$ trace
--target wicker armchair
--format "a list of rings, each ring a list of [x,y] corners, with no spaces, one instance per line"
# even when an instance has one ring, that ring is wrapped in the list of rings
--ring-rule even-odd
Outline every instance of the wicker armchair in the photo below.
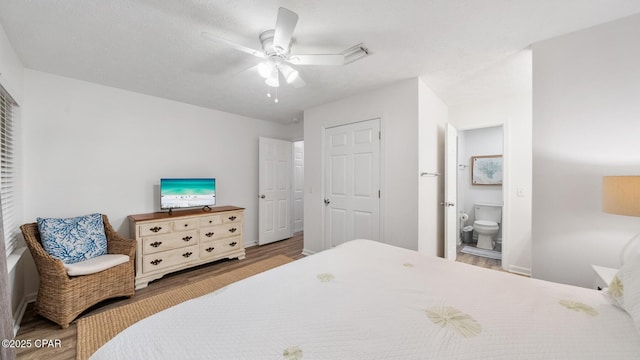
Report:
[[[24,224],[20,228],[35,262],[40,278],[40,282],[35,305],[35,312],[59,324],[62,328],[66,328],[77,316],[90,307],[108,298],[124,296],[128,297],[134,295],[134,267],[136,243],[119,235],[109,223],[106,215],[102,214],[109,254],[126,254],[131,259],[127,262],[93,274],[69,277],[62,262],[48,254],[42,246],[37,223]]]

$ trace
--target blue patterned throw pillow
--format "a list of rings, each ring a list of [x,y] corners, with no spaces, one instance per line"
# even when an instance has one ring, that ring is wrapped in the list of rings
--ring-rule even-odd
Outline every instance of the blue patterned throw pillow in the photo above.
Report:
[[[67,264],[75,263],[99,256],[107,253],[107,242],[103,224],[102,215],[97,213],[73,218],[37,218],[37,222],[43,248],[52,256]]]

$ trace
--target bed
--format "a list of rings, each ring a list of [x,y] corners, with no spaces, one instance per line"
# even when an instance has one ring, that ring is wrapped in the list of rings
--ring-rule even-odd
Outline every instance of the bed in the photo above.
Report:
[[[353,240],[342,245],[253,276],[201,297],[182,303],[134,324],[105,344],[93,355],[92,359],[327,359],[581,359],[640,359],[640,336],[630,315],[619,307],[613,305],[605,293],[589,289],[548,282],[455,262],[368,240]]]

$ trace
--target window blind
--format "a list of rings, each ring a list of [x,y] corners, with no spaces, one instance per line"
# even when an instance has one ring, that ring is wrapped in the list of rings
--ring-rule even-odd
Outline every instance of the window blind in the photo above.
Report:
[[[2,86],[0,86],[0,198],[2,211],[1,215],[2,227],[4,230],[5,248],[7,257],[15,249],[17,241],[17,228],[15,212],[15,165],[14,150],[13,127],[13,109],[16,104],[15,102]]]

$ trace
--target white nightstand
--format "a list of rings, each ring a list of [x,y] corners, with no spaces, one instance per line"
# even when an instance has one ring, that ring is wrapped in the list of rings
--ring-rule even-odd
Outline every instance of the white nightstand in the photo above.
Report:
[[[601,290],[604,288],[608,287],[616,273],[617,273],[618,269],[611,268],[594,265],[591,266],[594,272],[593,288],[597,290]]]

